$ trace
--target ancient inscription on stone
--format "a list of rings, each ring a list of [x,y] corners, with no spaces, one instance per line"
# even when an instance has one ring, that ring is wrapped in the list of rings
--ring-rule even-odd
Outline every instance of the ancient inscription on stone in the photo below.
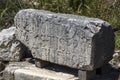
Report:
[[[99,67],[110,60],[114,51],[114,34],[109,23],[99,19],[95,18],[90,18],[83,16],[79,16],[67,14],[63,14],[55,13],[50,12],[41,10],[28,9],[26,10],[22,10],[16,15],[15,20],[15,25],[17,28],[16,35],[17,39],[18,39],[28,47],[31,51],[34,58],[43,60],[58,64],[63,65],[74,68],[79,69],[91,70]]]

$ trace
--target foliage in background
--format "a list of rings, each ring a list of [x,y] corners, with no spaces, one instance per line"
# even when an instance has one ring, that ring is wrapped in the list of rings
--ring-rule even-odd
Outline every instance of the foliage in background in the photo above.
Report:
[[[120,37],[116,37],[116,41],[115,42],[116,46],[115,47],[119,49],[120,49]]]
[[[120,31],[119,31],[115,33],[116,37],[115,38],[115,48],[116,50],[120,50]]]
[[[114,0],[0,0],[0,29],[4,28],[9,27],[13,24],[13,20],[16,13],[21,9],[31,8],[36,9],[42,9],[51,11],[59,13],[67,13],[71,14],[82,15],[92,17],[99,18],[107,21],[111,23],[113,28],[115,28],[120,29],[120,0],[119,0],[116,2],[111,2]],[[118,37],[116,40],[116,47],[120,49],[120,40]]]
[[[21,2],[23,1],[20,0],[0,0],[0,30],[4,28],[9,27],[13,24],[14,17],[16,14],[20,9],[27,8],[27,4]]]

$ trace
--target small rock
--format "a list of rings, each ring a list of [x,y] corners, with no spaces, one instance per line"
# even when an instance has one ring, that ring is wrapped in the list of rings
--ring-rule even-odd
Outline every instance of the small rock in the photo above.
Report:
[[[120,67],[120,62],[118,65],[119,69]]]
[[[120,53],[120,50],[116,50],[115,53]]]
[[[20,41],[16,40],[15,34],[16,28],[15,27],[11,27],[7,29],[3,29],[0,33],[0,61],[20,61],[20,60],[23,56],[26,48],[25,47]]]
[[[41,68],[43,69],[35,67],[35,66],[36,65],[25,62],[12,62],[14,63],[10,63],[6,68],[3,73],[3,76],[4,80],[78,80],[78,77],[77,77],[73,75],[68,73],[58,72],[53,71],[45,69]]]
[[[114,54],[113,53],[113,57],[119,56],[118,52]]]

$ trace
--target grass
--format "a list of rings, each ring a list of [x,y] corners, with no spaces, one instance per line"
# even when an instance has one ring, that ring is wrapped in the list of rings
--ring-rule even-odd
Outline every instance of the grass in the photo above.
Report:
[[[115,48],[116,50],[120,50],[120,32],[119,31],[115,33],[116,37],[115,38]]]

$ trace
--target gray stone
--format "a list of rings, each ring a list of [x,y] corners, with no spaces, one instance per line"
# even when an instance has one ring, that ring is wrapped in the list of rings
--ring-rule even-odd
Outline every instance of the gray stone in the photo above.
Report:
[[[25,62],[12,62],[14,63],[10,63],[6,68],[3,73],[3,79],[6,80],[78,80],[78,77],[75,77],[74,75],[66,73],[61,72],[57,72],[45,69],[41,69],[34,66],[34,64],[32,64]]]
[[[78,73],[79,80],[90,80],[94,79],[96,75],[96,71],[95,70],[91,71],[85,71],[79,70]]]
[[[67,66],[73,68],[85,70],[92,70],[100,67],[104,64],[111,60],[112,56],[114,52],[114,33],[111,27],[111,26],[108,22],[95,18],[90,18],[83,16],[79,16],[67,14],[58,14],[46,11],[41,10],[27,9],[28,10],[23,10],[19,11],[14,20],[16,28],[17,28],[16,35],[17,39],[19,40],[27,46],[31,51],[34,58],[43,60],[47,61],[61,65]]]
[[[35,66],[41,68],[46,66],[49,65],[49,62],[37,59],[35,59]]]
[[[15,32],[16,28],[14,27],[10,27],[10,28],[2,30],[0,33],[0,61],[20,61],[20,59],[21,59],[23,55],[25,50],[25,46],[23,46],[23,45],[20,41],[16,40],[15,36]]]

